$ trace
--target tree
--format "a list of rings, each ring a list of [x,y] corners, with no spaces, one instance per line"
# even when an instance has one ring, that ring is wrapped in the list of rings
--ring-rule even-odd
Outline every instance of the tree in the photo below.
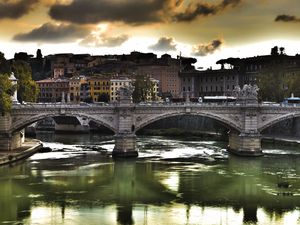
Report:
[[[284,55],[285,48],[284,47],[280,47],[279,51],[280,49],[280,55]]]
[[[39,60],[42,60],[43,58],[41,51],[41,49],[38,49],[36,54],[36,58]]]
[[[25,101],[30,102],[35,102],[37,99],[38,94],[39,90],[37,84],[32,80],[32,76],[31,69],[28,63],[27,63],[23,61],[14,61],[12,65],[12,71],[14,72],[15,76],[18,80],[18,101],[21,102]]]
[[[150,77],[142,75],[137,75],[135,76],[135,80],[133,83],[134,89],[135,87],[133,94],[132,93],[133,101],[136,103],[141,102],[149,100],[148,97],[150,97],[152,101],[153,100],[153,96],[155,96],[154,89],[154,84],[151,82]]]
[[[287,94],[285,97],[287,97],[291,95],[292,92],[294,95],[299,97],[300,95],[300,72],[293,72],[295,73],[290,73],[288,76],[287,75],[285,80],[286,84],[286,88],[288,93]]]
[[[1,51],[0,54],[0,74],[4,74],[7,73],[7,74],[11,72],[10,66],[9,62],[5,59],[4,55]]]
[[[10,80],[9,79],[9,75],[7,74],[0,74],[0,112],[3,116],[6,112],[9,112],[11,108],[12,104],[11,96],[14,92],[14,88],[12,85]]]
[[[282,62],[279,63],[277,62],[266,66],[263,70],[261,70],[257,76],[257,84],[259,88],[259,99],[265,101],[270,101],[281,102],[284,98],[289,97],[291,93],[300,94],[300,74],[290,74],[285,68],[285,64]]]
[[[274,46],[271,50],[271,55],[275,56],[279,55],[278,50],[278,46]]]

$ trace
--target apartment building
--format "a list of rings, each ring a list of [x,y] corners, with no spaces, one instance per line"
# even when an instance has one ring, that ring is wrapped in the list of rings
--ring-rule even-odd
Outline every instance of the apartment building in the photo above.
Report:
[[[40,91],[38,98],[38,102],[58,102],[62,101],[62,95],[67,96],[67,93],[69,93],[69,80],[67,79],[44,79],[46,80],[41,80],[36,82],[39,87]]]
[[[154,62],[149,64],[150,63],[141,64],[137,65],[136,68],[136,73],[139,74],[149,76],[154,79],[158,80],[160,85],[159,88],[159,92],[163,94],[170,94],[174,97],[179,97],[181,94],[181,80],[179,76],[180,68],[180,61],[177,59],[170,58],[172,57],[168,55],[163,55],[161,58]]]
[[[87,80],[85,76],[76,76],[78,77],[73,77],[69,79],[69,85],[70,101],[76,103],[80,101],[80,97],[81,85],[84,85],[82,84],[87,83]]]
[[[120,87],[128,87],[132,86],[132,79],[130,79],[126,77],[122,77],[118,78],[110,79],[110,102],[115,102],[119,99],[118,98],[117,92]]]
[[[228,69],[214,70],[209,69],[204,71],[195,71],[197,70],[191,71],[181,72],[180,74],[182,85],[182,89],[183,97],[187,95],[187,94],[191,97],[216,96],[223,95],[232,95],[232,91],[233,91],[236,85],[239,85],[239,75],[236,71],[232,69]]]
[[[101,95],[105,94],[109,99],[111,82],[109,77],[105,76],[98,75],[98,76],[89,77],[87,81],[89,85],[90,91],[90,95],[93,101],[94,102],[98,102]]]

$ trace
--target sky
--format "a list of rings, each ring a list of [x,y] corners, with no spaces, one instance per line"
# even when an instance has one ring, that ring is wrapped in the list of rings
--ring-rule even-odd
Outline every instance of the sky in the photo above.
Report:
[[[88,53],[92,55],[119,54],[128,54],[133,51],[148,52],[155,52],[158,56],[167,53],[175,57],[179,55],[197,58],[196,68],[218,68],[215,62],[222,58],[235,57],[247,57],[270,54],[271,48],[275,46],[284,47],[287,55],[294,55],[300,52],[300,0],[0,0],[0,51],[4,53],[7,59],[12,58],[15,52],[27,52],[34,55],[39,47],[44,55],[59,53]]]

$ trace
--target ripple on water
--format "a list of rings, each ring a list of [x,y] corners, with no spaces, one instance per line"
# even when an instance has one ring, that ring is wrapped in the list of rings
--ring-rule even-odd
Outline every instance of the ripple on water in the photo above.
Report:
[[[12,177],[14,179],[21,180],[29,178],[29,175],[16,175]]]

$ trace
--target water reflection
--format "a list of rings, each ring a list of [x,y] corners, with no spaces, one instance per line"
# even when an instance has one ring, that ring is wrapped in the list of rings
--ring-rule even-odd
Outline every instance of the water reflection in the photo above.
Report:
[[[202,157],[189,161],[183,157],[166,157],[158,152],[164,149],[155,148],[142,138],[139,143],[140,146],[149,146],[142,150],[144,155],[141,159],[126,161],[114,161],[109,157],[85,147],[85,143],[94,144],[92,138],[82,144],[80,139],[72,143],[77,148],[64,144],[65,151],[58,150],[54,153],[34,156],[23,164],[12,167],[0,168],[0,219],[1,223],[48,224],[176,224],[295,224],[300,223],[300,185],[299,174],[300,156],[288,154],[271,154],[261,158],[250,159],[228,156],[220,143],[213,143],[211,149],[206,141],[201,147],[201,142],[191,142],[173,139],[168,147],[170,140],[164,139],[164,143],[167,147],[169,154],[194,148],[195,155],[202,155],[203,146],[207,146],[205,152],[215,152],[207,156],[209,160]],[[97,139],[97,143],[103,146],[110,146],[109,141]],[[286,182],[291,186],[287,188],[277,186],[280,181]],[[152,137],[153,145],[163,142],[161,138],[156,141]],[[54,140],[53,145],[57,145],[58,140]],[[58,157],[63,154],[69,157]],[[158,157],[152,157],[156,152]],[[51,138],[47,142],[51,144]]]

